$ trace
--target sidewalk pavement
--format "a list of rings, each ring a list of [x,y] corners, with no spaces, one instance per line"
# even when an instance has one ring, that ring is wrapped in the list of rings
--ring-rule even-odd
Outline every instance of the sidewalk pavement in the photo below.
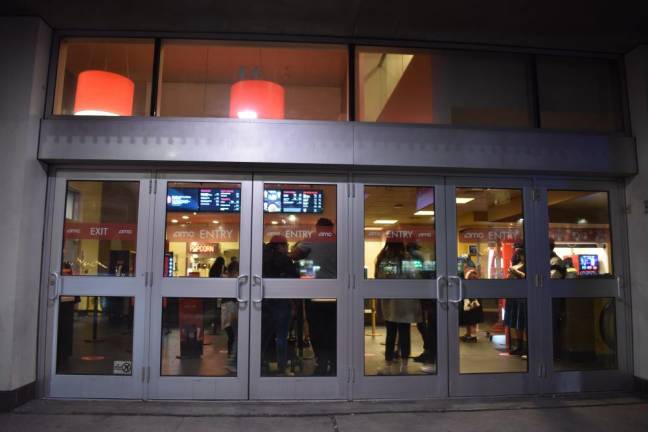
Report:
[[[486,398],[459,398],[419,401],[294,402],[215,402],[71,400],[35,400],[9,413],[0,414],[0,432],[55,431],[59,432],[78,431],[93,432],[116,431],[151,432],[252,431],[275,432],[338,432],[359,431],[384,432],[452,431],[505,432],[567,431],[582,432],[648,432],[648,399],[631,394],[554,396],[552,397]]]

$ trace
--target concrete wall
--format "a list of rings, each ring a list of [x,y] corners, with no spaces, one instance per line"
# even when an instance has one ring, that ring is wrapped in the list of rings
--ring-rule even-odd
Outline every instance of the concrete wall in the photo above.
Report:
[[[633,134],[636,138],[639,174],[627,181],[626,194],[626,200],[631,209],[628,219],[628,231],[630,254],[633,324],[634,363],[635,375],[648,381],[648,264],[648,179],[648,46],[641,46],[627,55],[626,62],[629,101]]]
[[[51,30],[38,18],[6,18],[0,19],[0,56],[2,66],[0,72],[0,236],[2,243],[0,250],[0,344],[0,392],[15,390],[36,380],[36,364],[39,288],[46,186],[46,172],[37,159],[39,121],[43,114],[45,91],[51,36]]]

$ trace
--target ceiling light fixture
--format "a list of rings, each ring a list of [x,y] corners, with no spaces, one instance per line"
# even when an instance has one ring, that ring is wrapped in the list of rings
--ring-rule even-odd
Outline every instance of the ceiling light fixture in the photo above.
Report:
[[[96,70],[88,70],[78,74],[73,113],[77,115],[106,116],[131,116],[133,108],[134,88],[134,82],[127,77],[111,72]]]
[[[378,219],[373,221],[374,224],[382,224],[389,225],[394,224],[398,222],[398,220],[386,219]]]
[[[248,119],[283,119],[285,115],[285,95],[284,88],[280,85],[270,81],[262,80],[241,80],[232,85],[230,91],[230,106],[229,115],[231,118]]]
[[[474,200],[476,198],[470,197],[456,197],[456,203],[459,204],[465,204],[470,202]]]
[[[435,212],[434,210],[420,210],[416,212],[413,214],[416,216],[432,216],[436,213]]]

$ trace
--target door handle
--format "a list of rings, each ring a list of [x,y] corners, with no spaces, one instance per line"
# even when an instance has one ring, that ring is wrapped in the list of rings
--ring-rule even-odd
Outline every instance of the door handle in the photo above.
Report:
[[[457,304],[463,300],[463,283],[462,279],[458,276],[448,276],[448,279],[455,279],[459,281],[459,294],[457,298],[448,298],[448,302]]]
[[[443,275],[441,275],[436,278],[436,288],[437,302],[442,303],[447,303],[447,299],[443,299],[441,295],[440,286],[442,280],[446,279],[446,288],[447,286],[447,278]]]
[[[236,282],[236,297],[237,301],[241,304],[247,304],[248,300],[243,298],[241,295],[241,287],[243,284],[247,284],[249,277],[246,273],[237,277]]]
[[[48,299],[53,302],[57,300],[60,295],[60,277],[58,272],[51,272],[48,276]],[[52,293],[53,290],[53,295]]]
[[[621,276],[617,276],[616,278],[617,286],[617,297],[618,299],[622,299],[622,290],[621,283],[622,285],[622,280]]]
[[[254,285],[259,285],[260,289],[260,294],[259,298],[255,299],[252,299],[253,303],[258,304],[262,303],[264,296],[263,278],[258,275],[254,275],[253,274],[252,279]]]

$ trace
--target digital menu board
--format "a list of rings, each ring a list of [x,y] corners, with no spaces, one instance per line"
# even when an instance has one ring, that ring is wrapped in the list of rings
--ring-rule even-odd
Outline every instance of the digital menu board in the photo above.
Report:
[[[280,213],[282,208],[281,203],[281,198],[282,190],[276,190],[264,189],[264,212],[273,213]]]
[[[240,212],[240,189],[236,188],[169,188],[167,195],[167,211],[174,211],[211,212],[226,212],[235,213]]]
[[[221,212],[240,212],[240,189],[200,189],[199,197],[200,201],[199,203],[200,211]]]
[[[323,210],[323,192],[319,190],[285,189],[281,190],[267,189],[264,192],[264,211],[270,213],[321,213]]]
[[[169,188],[167,194],[167,210],[176,211],[199,211],[198,194],[198,189],[182,188]]]

